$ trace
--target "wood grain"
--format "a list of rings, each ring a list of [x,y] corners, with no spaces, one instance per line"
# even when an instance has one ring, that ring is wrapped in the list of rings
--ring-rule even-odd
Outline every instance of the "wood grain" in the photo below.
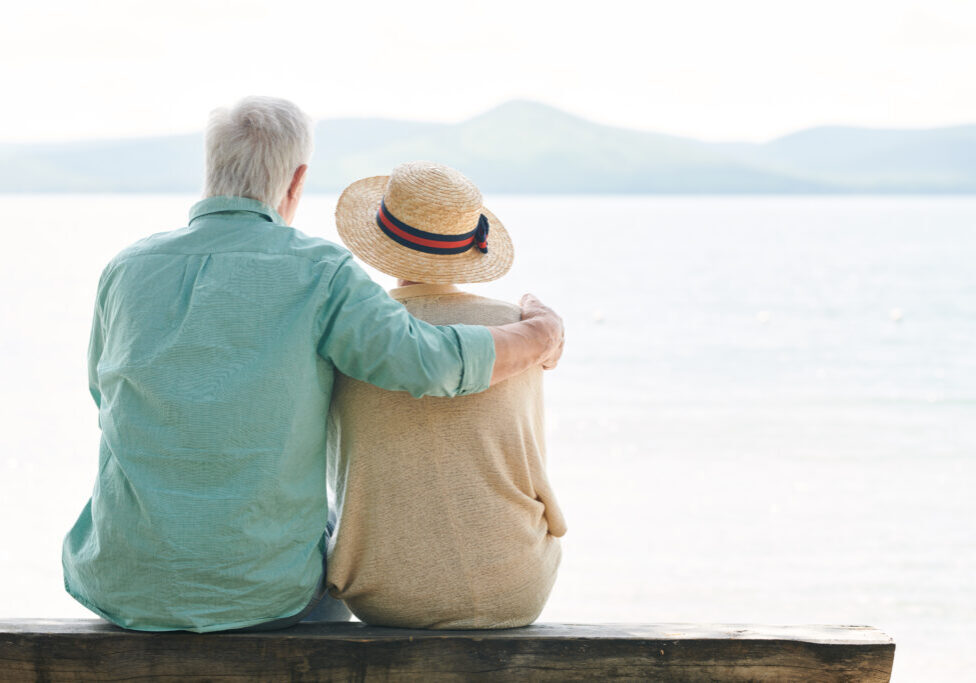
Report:
[[[592,679],[690,681],[889,681],[895,648],[891,638],[873,628],[860,626],[780,626],[685,624],[540,625],[500,631],[426,631],[370,627],[355,623],[302,624],[277,632],[198,634],[184,632],[150,633],[127,631],[97,620],[0,620],[0,681],[115,681],[145,679],[163,680],[362,681],[575,681]]]

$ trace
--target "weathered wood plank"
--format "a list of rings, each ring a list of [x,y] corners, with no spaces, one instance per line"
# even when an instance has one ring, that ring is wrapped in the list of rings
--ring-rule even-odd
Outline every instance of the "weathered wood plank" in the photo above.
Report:
[[[0,620],[0,681],[115,681],[151,678],[158,680],[369,681],[475,681],[546,680],[572,681],[592,679],[684,681],[889,681],[895,646],[890,637],[868,626],[763,626],[679,624],[622,625],[541,625],[501,631],[425,631],[368,627],[357,623],[300,625],[278,632],[206,634],[176,633],[155,634],[126,631],[100,621]]]

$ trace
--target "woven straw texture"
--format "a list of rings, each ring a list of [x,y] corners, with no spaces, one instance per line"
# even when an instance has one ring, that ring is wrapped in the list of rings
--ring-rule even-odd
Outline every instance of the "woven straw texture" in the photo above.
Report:
[[[455,169],[431,162],[419,161],[398,165],[389,176],[377,176],[356,181],[344,190],[338,202],[336,216],[338,232],[345,245],[362,260],[386,274],[414,282],[441,284],[492,281],[504,275],[511,267],[514,255],[510,236],[497,217],[483,206],[481,193],[471,181]],[[476,227],[480,215],[484,214],[489,221],[488,254],[474,248],[459,254],[430,254],[413,250],[392,240],[377,225],[376,216],[381,200],[396,218],[419,230],[445,235],[466,234]]]

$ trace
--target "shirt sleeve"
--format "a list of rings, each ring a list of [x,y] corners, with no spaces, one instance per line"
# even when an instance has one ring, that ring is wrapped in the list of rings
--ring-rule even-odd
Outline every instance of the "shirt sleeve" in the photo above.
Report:
[[[322,331],[318,346],[318,353],[346,375],[388,390],[409,392],[413,396],[455,396],[481,392],[488,388],[495,359],[494,341],[486,327],[465,325],[435,326],[412,317],[402,305],[394,300],[348,256],[338,267],[329,283],[320,317]]]

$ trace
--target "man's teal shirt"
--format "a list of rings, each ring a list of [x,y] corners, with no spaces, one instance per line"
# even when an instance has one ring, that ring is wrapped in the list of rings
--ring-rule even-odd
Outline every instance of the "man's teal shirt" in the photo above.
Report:
[[[210,631],[244,627],[297,614],[311,599],[322,576],[328,506],[326,490],[327,418],[335,370],[384,388],[420,395],[454,396],[487,389],[494,362],[494,346],[487,328],[469,326],[435,327],[413,318],[358,267],[344,248],[290,229],[270,206],[242,197],[212,197],[193,206],[188,227],[151,236],[126,249],[108,264],[99,283],[89,353],[89,386],[98,408],[102,435],[97,478],[91,499],[64,541],[63,560],[66,590],[84,605],[118,625],[134,629]]]

